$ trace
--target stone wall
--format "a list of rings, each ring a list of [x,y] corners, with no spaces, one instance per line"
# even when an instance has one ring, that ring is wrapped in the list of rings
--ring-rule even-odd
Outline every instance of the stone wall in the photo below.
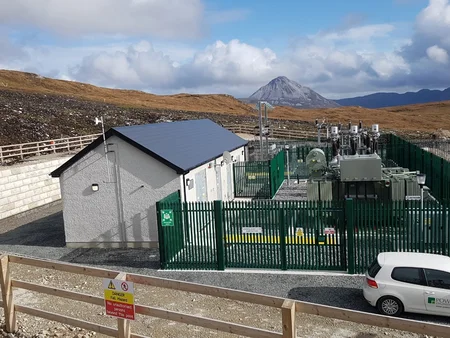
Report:
[[[53,157],[46,160],[43,159],[36,161],[24,163],[8,167],[0,167],[0,220],[61,199],[60,187],[58,178],[53,178],[48,174],[68,160],[72,156],[65,156],[63,157]]]

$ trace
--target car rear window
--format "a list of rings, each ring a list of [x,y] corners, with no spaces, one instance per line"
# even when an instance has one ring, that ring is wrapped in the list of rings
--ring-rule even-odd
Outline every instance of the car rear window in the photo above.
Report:
[[[381,267],[378,263],[377,259],[375,259],[371,264],[368,269],[368,274],[371,278],[375,278],[375,277],[379,271],[380,271]]]
[[[408,267],[397,267],[392,270],[391,278],[394,280],[411,284],[422,285],[426,285],[422,269],[418,268]]]

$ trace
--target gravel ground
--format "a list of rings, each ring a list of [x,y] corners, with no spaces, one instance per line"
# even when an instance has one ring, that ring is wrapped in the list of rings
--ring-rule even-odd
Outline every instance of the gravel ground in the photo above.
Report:
[[[158,250],[138,249],[72,249],[64,247],[64,234],[62,220],[61,203],[57,203],[24,216],[0,221],[0,251],[101,267],[117,270],[248,291],[375,313],[376,311],[364,301],[360,287],[363,280],[362,276],[285,272],[257,271],[253,272],[231,271],[222,272],[214,271],[159,271]],[[232,301],[214,299],[208,296],[194,295],[176,291],[139,286],[136,294],[140,303],[188,313],[218,318],[277,331],[281,330],[280,311]],[[298,314],[299,337],[423,337],[420,335],[410,334],[309,315]],[[13,265],[14,278],[48,284],[57,287],[86,292],[96,295],[101,295],[101,280],[94,278],[49,271]],[[18,303],[45,309],[112,326],[115,321],[104,315],[102,308],[84,304],[68,307],[64,300],[20,291],[17,298]],[[133,325],[133,331],[153,337],[234,337],[232,335],[206,330],[196,327],[172,323],[152,318],[138,319]],[[72,337],[86,335],[90,333],[74,331],[62,325],[19,314],[19,318],[29,337],[45,330],[44,336],[59,334]],[[406,315],[407,318],[445,324],[450,324],[449,318],[418,315]]]

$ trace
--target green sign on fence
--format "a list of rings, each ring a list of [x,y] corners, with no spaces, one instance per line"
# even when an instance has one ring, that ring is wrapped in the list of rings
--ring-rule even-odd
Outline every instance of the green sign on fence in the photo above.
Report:
[[[161,222],[162,226],[174,226],[174,217],[173,210],[171,209],[163,209],[165,210],[161,210]]]

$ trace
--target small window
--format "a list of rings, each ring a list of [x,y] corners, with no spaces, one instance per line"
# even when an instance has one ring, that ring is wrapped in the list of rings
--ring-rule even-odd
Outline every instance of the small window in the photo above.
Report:
[[[450,273],[444,272],[444,271],[429,269],[425,269],[425,274],[428,286],[433,287],[444,289],[450,289]]]
[[[426,285],[423,275],[423,273],[422,269],[418,268],[404,267],[397,267],[392,271],[391,278],[394,280],[406,283],[418,285]]]
[[[371,278],[375,278],[375,277],[379,271],[380,271],[381,267],[378,263],[377,259],[375,259],[369,267],[368,270],[368,274]]]

